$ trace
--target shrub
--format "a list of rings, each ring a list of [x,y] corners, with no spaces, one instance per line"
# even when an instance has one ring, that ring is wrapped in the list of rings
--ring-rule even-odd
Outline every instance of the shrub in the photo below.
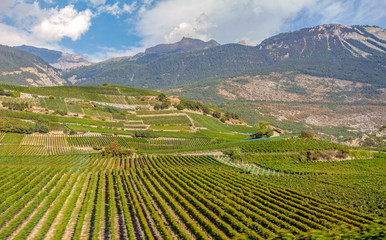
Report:
[[[224,138],[220,137],[215,137],[217,138],[214,138],[210,140],[210,144],[215,144],[227,142],[226,141]]]
[[[157,98],[157,100],[162,102],[166,100],[166,95],[164,93],[160,93]]]
[[[49,95],[49,99],[54,99],[56,97],[53,95]]]
[[[166,101],[162,102],[162,104],[160,106],[161,109],[167,109],[171,106],[171,102],[167,101]]]
[[[133,135],[134,137],[138,137],[149,138],[153,137],[153,134],[151,132],[147,131],[139,130],[140,131],[135,131]]]
[[[134,150],[127,148],[125,148],[119,145],[118,141],[114,141],[109,144],[109,145],[105,147],[104,152],[103,150],[102,155],[106,155],[121,156],[131,156],[134,152]]]
[[[95,150],[102,150],[102,147],[100,146],[94,145],[93,148]]]
[[[55,110],[54,113],[55,114],[61,115],[62,116],[67,115],[67,111],[63,110]]]
[[[73,135],[78,134],[76,133],[78,132],[73,129],[71,129],[69,133],[71,135]]]
[[[154,105],[154,110],[160,110],[161,109],[161,105],[157,103]]]
[[[219,111],[215,110],[214,112],[213,110],[212,116],[216,118],[220,118],[221,117],[221,113]]]
[[[21,96],[20,92],[11,92],[10,96],[13,97],[20,97]]]
[[[314,136],[314,132],[310,131],[305,131],[301,132],[301,137],[306,138],[313,138]]]

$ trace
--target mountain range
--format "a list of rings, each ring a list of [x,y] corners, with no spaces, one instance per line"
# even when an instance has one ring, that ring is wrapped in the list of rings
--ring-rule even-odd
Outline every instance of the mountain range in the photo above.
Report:
[[[185,38],[176,43],[158,45],[147,49],[143,52],[131,57],[116,58],[98,63],[91,63],[83,57],[29,46],[21,46],[16,48],[0,47],[0,55],[3,58],[0,81],[25,85],[56,85],[65,84],[88,85],[114,84],[147,89],[159,89],[194,100],[199,100],[217,107],[223,107],[242,114],[243,118],[252,123],[262,118],[280,120],[277,124],[283,125],[289,120],[293,129],[297,123],[303,126],[348,126],[358,130],[371,131],[384,124],[386,99],[386,30],[373,26],[347,26],[336,24],[328,24],[286,33],[282,33],[266,39],[256,46],[247,46],[243,44],[219,44],[213,40],[206,42],[197,39]],[[34,68],[38,72],[46,66],[46,74],[51,81],[38,81],[40,75],[22,70],[18,66]],[[5,62],[4,59],[10,51],[15,53],[11,61]],[[12,71],[24,73],[11,74]]]
[[[35,55],[41,57],[41,58],[52,66],[59,69],[64,70],[65,70],[82,66],[87,66],[93,64],[89,61],[83,56],[75,54],[68,53],[42,48],[32,47],[34,46],[21,45],[23,46],[17,46],[15,47],[19,49]]]

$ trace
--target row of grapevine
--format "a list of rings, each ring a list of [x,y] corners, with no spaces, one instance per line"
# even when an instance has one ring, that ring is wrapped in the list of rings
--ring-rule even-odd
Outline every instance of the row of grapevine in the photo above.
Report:
[[[170,147],[173,149],[179,149],[197,147],[204,146],[210,144],[210,139],[206,138],[183,139],[177,139],[157,138],[153,138],[155,139],[150,139],[148,140],[149,144],[157,145],[161,145],[161,149],[165,147]]]
[[[130,147],[133,143],[146,143],[147,141],[146,139],[138,138],[133,138],[117,136],[100,136],[96,135],[94,136],[68,136],[67,139],[70,146],[85,147],[102,146],[106,146],[110,143],[114,141],[118,141],[119,145],[126,147]]]
[[[346,147],[341,145],[334,143],[313,139],[301,138],[293,138],[284,140],[276,141],[263,141],[255,142],[251,141],[251,142],[240,145],[243,152],[294,152],[312,150],[338,149],[343,149]]]
[[[25,135],[23,139],[20,144],[23,145],[35,145],[52,146],[56,146],[61,148],[65,147],[69,147],[67,140],[65,135],[49,135],[32,134],[28,135]]]
[[[0,156],[20,156],[39,155],[48,155],[47,150],[45,147],[39,146],[18,145],[17,145],[0,145]]]

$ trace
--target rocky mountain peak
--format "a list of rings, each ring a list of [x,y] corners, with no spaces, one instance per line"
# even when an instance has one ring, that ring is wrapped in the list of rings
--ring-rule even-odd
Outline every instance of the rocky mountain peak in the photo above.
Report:
[[[378,27],[370,26],[348,26],[337,24],[326,24],[318,26],[280,34],[265,40],[259,45],[258,44],[259,49],[271,51],[271,56],[282,58],[285,56],[307,55],[322,51],[330,51],[339,48],[345,52],[355,57],[362,57],[366,58],[375,54],[386,53],[386,30]]]

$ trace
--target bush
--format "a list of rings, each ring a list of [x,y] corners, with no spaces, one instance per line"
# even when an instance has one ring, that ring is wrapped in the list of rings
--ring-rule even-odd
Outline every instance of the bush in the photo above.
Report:
[[[104,113],[105,112],[114,113],[120,112],[120,110],[112,106],[107,106],[103,108]]]
[[[67,111],[63,110],[55,110],[54,113],[55,114],[61,115],[62,116],[67,115]]]
[[[154,105],[154,110],[160,110],[161,109],[161,105],[157,103]]]
[[[161,109],[167,109],[171,106],[171,102],[167,101],[166,101],[162,102],[162,104],[160,106]]]
[[[223,151],[223,154],[228,155],[231,159],[233,161],[240,159],[241,155],[240,157],[240,149],[238,148],[234,149],[232,149]]]
[[[220,118],[221,117],[221,113],[219,111],[215,110],[212,114],[212,116],[216,118]]]
[[[107,155],[120,156],[131,156],[135,151],[131,149],[125,148],[119,145],[118,141],[114,141],[109,144],[109,145],[105,147],[104,151],[102,153],[103,156]]]
[[[102,147],[100,146],[94,145],[93,148],[93,150],[102,150]]]
[[[76,133],[78,132],[73,129],[71,129],[69,133],[71,135],[73,135],[78,134]]]
[[[217,138],[214,138],[210,140],[210,144],[215,144],[227,142],[226,141],[224,138],[220,137],[215,137]]]
[[[182,102],[175,107],[179,110],[184,110],[186,107],[186,105]]]
[[[164,93],[160,93],[157,98],[157,100],[162,102],[166,100],[166,95]]]
[[[49,99],[54,99],[56,97],[53,95],[49,95]]]
[[[149,138],[154,137],[152,133],[148,131],[138,130],[140,131],[135,131],[133,135],[134,137],[138,137]]]
[[[20,92],[11,92],[10,96],[12,97],[16,97],[14,98],[19,97],[21,96]]]
[[[301,132],[301,137],[306,138],[313,138],[314,136],[314,132],[310,131],[305,131]]]

